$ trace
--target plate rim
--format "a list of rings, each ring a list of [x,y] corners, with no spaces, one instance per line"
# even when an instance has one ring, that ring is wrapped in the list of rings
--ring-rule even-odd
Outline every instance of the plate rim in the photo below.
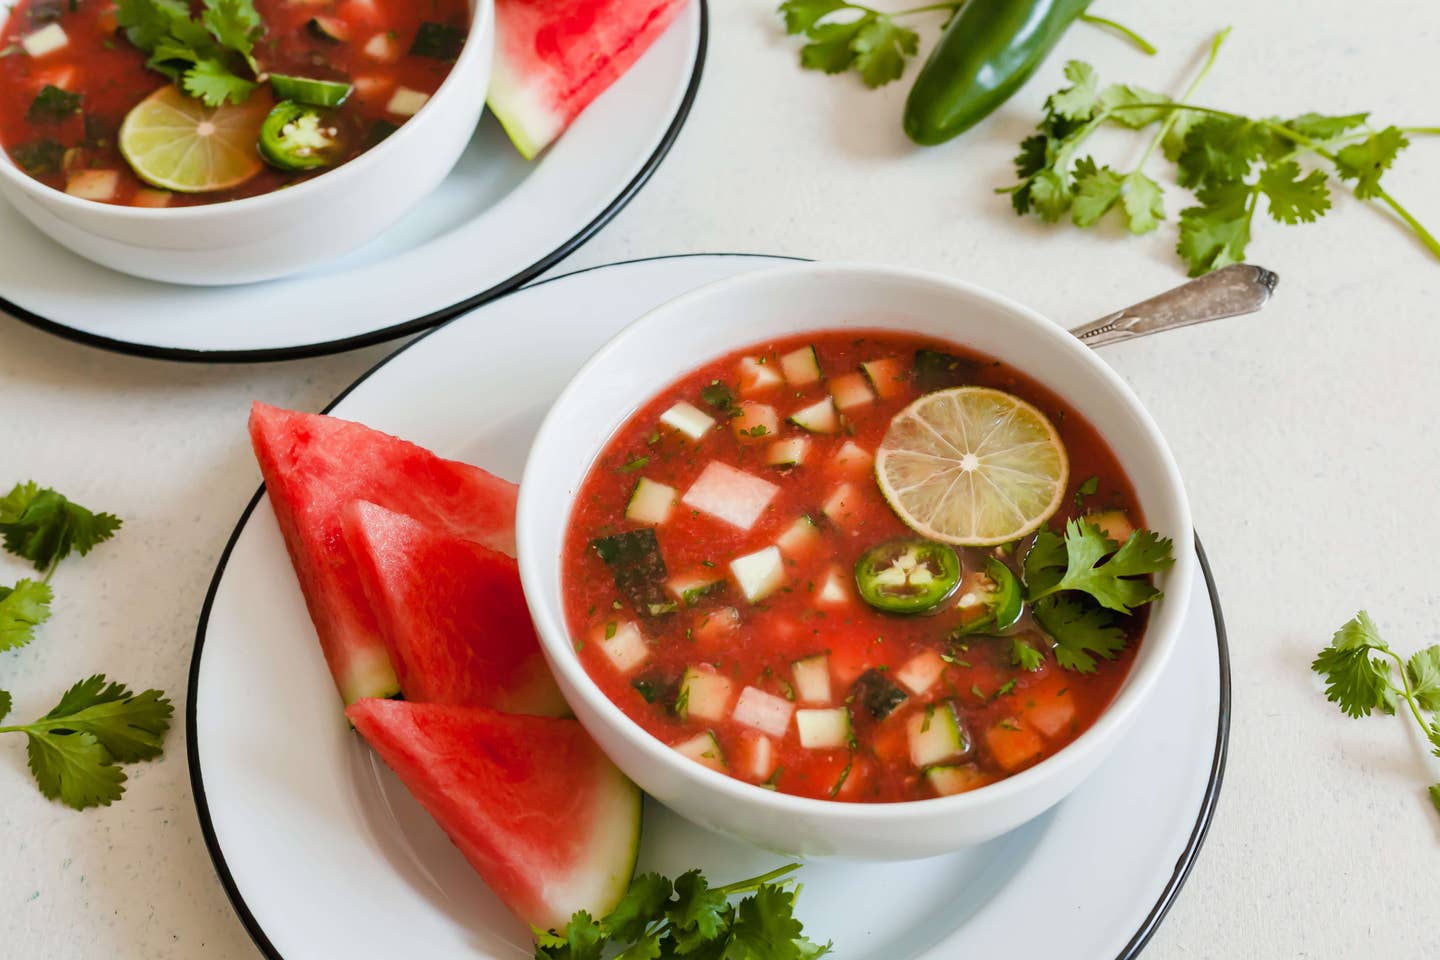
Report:
[[[603,228],[630,203],[668,155],[687,122],[699,89],[708,53],[709,27],[708,0],[698,0],[699,27],[694,64],[684,93],[670,123],[655,148],[632,179],[591,221],[560,245],[524,269],[482,291],[428,314],[360,334],[298,346],[245,349],[204,350],[138,343],[84,331],[24,308],[0,294],[0,310],[29,326],[56,337],[96,349],[122,355],[198,364],[255,364],[327,356],[387,342],[417,332],[435,328],[467,312],[526,285],[573,254]]]
[[[1172,872],[1156,901],[1115,960],[1135,960],[1148,945],[1181,892],[1205,843],[1217,809],[1227,763],[1232,712],[1232,685],[1228,638],[1218,587],[1198,531],[1194,543],[1206,589],[1216,636],[1219,689],[1215,745],[1210,771],[1196,820]],[[213,605],[233,551],[267,489],[262,483],[242,510],[219,557],[199,614],[186,685],[185,725],[187,765],[193,800],[206,849],[221,885],[239,921],[265,960],[297,960],[280,954],[250,910],[231,873],[212,823],[201,770],[198,743],[197,691],[200,665]],[[699,252],[643,257],[590,266],[545,279],[525,288],[536,287],[599,270],[655,261],[723,257],[805,261],[806,257],[734,252],[709,253]],[[378,371],[414,345],[459,316],[438,323],[380,359],[329,401],[319,413],[327,414]],[[701,60],[704,55],[703,18]]]

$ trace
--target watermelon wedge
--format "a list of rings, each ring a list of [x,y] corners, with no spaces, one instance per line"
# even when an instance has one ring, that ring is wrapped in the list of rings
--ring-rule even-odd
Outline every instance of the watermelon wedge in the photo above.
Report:
[[[576,720],[500,713],[489,709],[364,698],[346,709],[351,722],[452,840],[490,888],[521,921],[544,930],[562,928],[575,911],[583,909],[598,917],[606,915],[624,894],[634,869],[640,836],[641,792],[607,759]]]
[[[370,608],[341,528],[341,507],[350,500],[365,499],[499,551],[514,554],[514,516],[517,487],[474,466],[446,460],[418,446],[349,421],[281,409],[256,402],[249,423],[252,442],[278,522],[335,682],[346,704],[366,696],[394,696],[400,689],[375,617]]]
[[[686,0],[495,0],[496,46],[487,102],[520,153],[530,160],[557,138],[590,103],[631,67],[676,17]]]
[[[342,526],[370,606],[375,615],[405,698],[411,701],[485,707],[533,715],[564,716],[570,712],[543,657],[522,589],[515,559],[474,542],[435,529],[412,518],[365,501],[352,501],[342,509]]]

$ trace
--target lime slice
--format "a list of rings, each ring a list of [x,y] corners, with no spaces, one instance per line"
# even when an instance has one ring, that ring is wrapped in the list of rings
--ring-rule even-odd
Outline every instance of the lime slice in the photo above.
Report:
[[[984,387],[960,387],[923,395],[893,418],[875,458],[876,476],[883,495],[904,522],[923,537],[958,545],[985,546],[1010,542],[1031,533],[1056,512],[1066,491],[1069,469],[1065,448],[1053,424],[1036,407],[1006,392]]]
[[[242,104],[210,108],[171,85],[153,92],[129,111],[120,128],[118,142],[122,155],[140,178],[155,186],[179,192],[197,193],[231,189],[256,175],[264,166],[256,148],[261,126],[274,101],[258,90]]]

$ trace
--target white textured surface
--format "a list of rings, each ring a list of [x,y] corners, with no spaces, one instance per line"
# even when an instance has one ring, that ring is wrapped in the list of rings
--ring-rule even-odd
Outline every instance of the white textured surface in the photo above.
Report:
[[[1167,430],[1186,478],[1226,605],[1234,667],[1234,730],[1226,787],[1206,851],[1146,958],[1432,958],[1440,954],[1440,907],[1434,881],[1440,826],[1421,789],[1440,775],[1398,720],[1348,721],[1323,700],[1306,664],[1331,631],[1363,603],[1402,648],[1437,640],[1433,545],[1440,533],[1431,498],[1440,463],[1434,357],[1440,356],[1440,267],[1378,212],[1344,198],[1322,223],[1297,229],[1259,223],[1250,257],[1283,275],[1279,297],[1261,317],[1186,331],[1106,351]],[[1237,29],[1205,91],[1207,101],[1257,112],[1376,110],[1381,120],[1433,124],[1440,13],[1429,0],[1385,0],[1360,8],[1334,0],[1292,4],[1147,5],[1135,0],[1104,0],[1100,11],[1142,28],[1165,52],[1149,62],[1108,37],[1080,28],[1017,100],[961,141],[925,153],[909,150],[895,126],[903,89],[867,93],[846,79],[799,74],[764,1],[715,3],[709,68],[691,123],[647,190],[565,267],[685,250],[744,250],[884,261],[952,271],[1078,323],[1179,281],[1169,230],[1142,241],[1016,221],[989,189],[1008,181],[1009,157],[1069,55],[1091,60],[1106,76],[1168,90],[1186,71],[1210,30],[1231,22]],[[15,692],[17,717],[43,713],[68,683],[94,670],[182,697],[198,607],[226,536],[258,480],[242,427],[251,397],[314,410],[387,351],[384,347],[333,358],[256,367],[201,368],[110,356],[0,322],[0,485],[29,476],[127,518],[122,537],[57,575],[56,616],[32,647],[0,657],[0,685]],[[252,960],[256,955],[214,879],[189,797],[182,730],[161,763],[132,767],[128,796],[111,809],[76,813],[47,803],[27,782],[21,737],[0,737],[0,939],[5,957]],[[1418,144],[1386,183],[1424,219],[1440,226],[1440,143]]]

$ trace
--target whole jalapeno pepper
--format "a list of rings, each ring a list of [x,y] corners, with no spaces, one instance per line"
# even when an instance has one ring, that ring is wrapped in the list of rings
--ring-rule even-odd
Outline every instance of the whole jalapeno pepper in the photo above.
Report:
[[[935,146],[972,127],[1010,97],[1045,59],[1068,28],[1087,8],[1091,0],[968,0],[946,30],[923,66],[908,96],[903,119],[904,132],[916,143]]]

